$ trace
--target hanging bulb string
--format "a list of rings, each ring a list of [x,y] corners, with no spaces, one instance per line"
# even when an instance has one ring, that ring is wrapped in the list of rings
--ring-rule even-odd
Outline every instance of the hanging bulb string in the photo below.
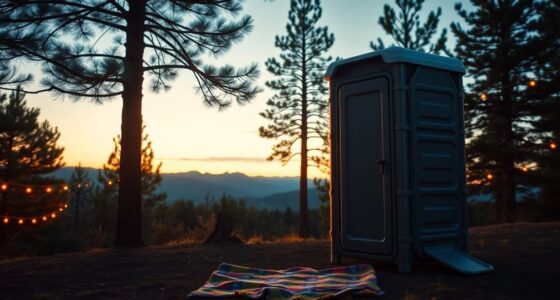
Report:
[[[3,224],[9,224],[11,220],[16,220],[19,225],[27,224],[25,221],[31,221],[31,224],[37,224],[38,221],[43,221],[43,222],[54,219],[68,207],[67,203],[61,207],[55,210],[49,211],[48,213],[40,214],[37,216],[24,216],[6,215],[2,215],[1,219]]]

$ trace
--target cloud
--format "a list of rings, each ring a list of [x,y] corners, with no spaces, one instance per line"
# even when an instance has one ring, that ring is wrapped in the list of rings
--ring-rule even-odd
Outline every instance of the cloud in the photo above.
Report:
[[[257,163],[261,163],[268,162],[265,157],[203,157],[199,158],[187,157],[180,158],[164,158],[160,160],[167,161],[183,161],[206,162],[242,162]]]

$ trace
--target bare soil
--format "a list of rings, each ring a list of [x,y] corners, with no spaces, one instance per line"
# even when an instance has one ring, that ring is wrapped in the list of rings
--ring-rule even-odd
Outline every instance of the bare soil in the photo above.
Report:
[[[188,293],[202,285],[221,262],[225,262],[253,267],[283,269],[298,266],[306,266],[320,269],[329,267],[329,241],[312,241],[310,242],[261,244],[257,245],[233,244],[203,245],[190,244],[132,249],[113,249],[40,257],[21,258],[0,262],[0,299],[184,299]],[[488,274],[472,276],[460,275],[437,263],[428,261],[415,266],[413,274],[398,274],[396,266],[372,262],[378,276],[380,285],[386,294],[381,299],[559,299],[560,289],[560,223],[518,223],[474,228],[470,229],[470,254],[494,265],[495,271]],[[364,263],[358,260],[345,259],[343,263]]]

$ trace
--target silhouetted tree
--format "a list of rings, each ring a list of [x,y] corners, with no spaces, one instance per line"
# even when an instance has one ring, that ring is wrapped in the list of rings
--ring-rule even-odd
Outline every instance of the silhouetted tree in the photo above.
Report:
[[[534,175],[532,183],[541,187],[541,217],[547,219],[560,219],[560,213],[560,170],[560,115],[560,29],[560,17],[560,0],[542,2],[537,4],[539,13],[537,28],[541,42],[539,46],[540,50],[534,70],[536,86],[531,90],[534,90],[533,96],[539,100],[534,102],[538,104],[535,112],[541,117],[533,124],[540,140],[532,147],[536,154],[535,161],[537,167],[531,168]]]
[[[420,13],[424,0],[394,0],[398,9],[398,13],[389,5],[385,3],[383,14],[378,21],[386,33],[392,37],[397,46],[420,51],[434,53],[438,53],[446,50],[447,30],[444,28],[436,41],[432,43],[432,39],[437,32],[438,23],[441,16],[441,9],[439,6],[436,12],[431,11],[423,25],[420,21]],[[384,49],[385,46],[381,38],[377,38],[377,43],[370,41],[370,47],[374,50]]]
[[[156,191],[161,183],[162,179],[160,171],[162,165],[161,161],[157,166],[154,166],[154,154],[148,134],[144,134],[142,139],[141,174],[141,179],[142,183],[141,187],[142,207],[145,214],[153,209],[156,205],[164,202],[167,194]],[[121,142],[120,135],[113,139],[114,143],[114,148],[107,161],[103,166],[103,170],[100,172],[98,180],[102,187],[102,194],[111,199],[116,200],[118,196],[116,187],[120,181],[119,172],[121,158],[120,153]],[[143,132],[145,127],[144,125]]]
[[[97,102],[117,96],[122,96],[123,102],[121,132],[122,142],[119,181],[119,198],[116,245],[137,246],[143,245],[141,227],[141,116],[144,73],[151,77],[150,88],[156,92],[170,88],[169,83],[177,77],[179,70],[190,70],[205,104],[211,106],[226,107],[233,101],[244,103],[253,98],[259,90],[250,83],[257,75],[257,69],[255,65],[237,70],[229,64],[219,68],[203,63],[204,55],[220,55],[252,29],[252,20],[249,16],[237,17],[242,8],[241,0],[201,1],[118,0],[26,1],[6,1],[0,1],[0,36],[5,37],[0,42],[1,57],[8,55],[19,55],[43,64],[43,89],[35,92],[49,91],[76,99],[89,98]]]
[[[93,186],[85,169],[81,167],[81,163],[79,163],[77,167],[75,167],[70,179],[69,184],[72,192],[70,202],[70,213],[73,219],[72,226],[74,235],[79,235],[80,228],[84,221],[85,217],[83,214],[87,209],[90,204],[93,190]]]
[[[280,61],[274,58],[269,58],[266,62],[267,70],[278,78],[267,82],[266,86],[278,92],[267,103],[269,108],[259,115],[270,121],[270,125],[259,128],[260,136],[265,138],[282,140],[273,147],[269,160],[278,159],[284,164],[290,161],[295,155],[300,155],[300,222],[299,235],[303,237],[308,236],[307,171],[312,152],[321,152],[321,147],[309,147],[308,141],[315,139],[324,140],[327,133],[326,111],[327,105],[325,94],[327,89],[323,79],[323,73],[331,57],[324,54],[334,44],[334,35],[328,32],[327,27],[320,27],[316,25],[322,14],[320,0],[292,0],[290,3],[289,22],[286,26],[287,36],[276,36],[274,45],[281,50]],[[300,150],[293,153],[292,149],[298,141],[300,145]]]
[[[455,50],[458,57],[464,64],[474,82],[468,85],[469,89],[465,96],[465,108],[467,148],[467,162],[469,181],[477,184],[470,187],[494,191],[496,202],[496,218],[498,222],[512,222],[515,216],[515,208],[516,186],[526,180],[524,166],[530,165],[534,158],[532,146],[538,143],[533,124],[538,118],[534,110],[540,100],[533,96],[531,82],[536,61],[542,50],[536,29],[537,14],[535,0],[504,1],[473,1],[474,8],[472,12],[465,11],[460,4],[456,4],[456,10],[469,28],[464,30],[458,22],[453,23],[451,28],[458,40]]]
[[[30,216],[43,215],[59,208],[61,201],[67,200],[59,195],[58,199],[53,199],[56,196],[33,193],[24,193],[21,187],[16,189],[15,187],[21,184],[58,184],[62,182],[45,179],[35,178],[35,175],[39,175],[49,173],[63,166],[62,155],[64,148],[56,146],[60,134],[56,127],[52,128],[48,121],[39,122],[38,117],[40,113],[40,109],[27,107],[23,92],[18,89],[8,97],[4,94],[0,95],[0,182],[7,188],[0,191],[0,216]],[[0,228],[0,244],[3,239],[3,228]]]
[[[26,106],[25,94],[19,89],[11,93],[8,100],[5,94],[0,95],[0,179],[8,182],[32,175],[44,174],[49,173],[59,168],[63,165],[62,159],[63,147],[58,147],[56,144],[60,136],[57,128],[50,125],[48,121],[39,122],[38,118],[40,111],[38,108],[30,108]]]

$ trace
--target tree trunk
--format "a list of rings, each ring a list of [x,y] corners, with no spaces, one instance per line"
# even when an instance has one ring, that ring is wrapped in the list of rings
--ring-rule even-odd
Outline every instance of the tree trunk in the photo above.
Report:
[[[76,236],[78,235],[79,221],[79,216],[81,192],[81,187],[78,187],[78,190],[76,194],[75,205],[75,210],[74,229],[74,235]]]
[[[514,157],[512,157],[513,139],[513,121],[513,106],[511,92],[512,88],[508,72],[503,72],[502,83],[503,109],[502,114],[503,122],[502,127],[503,149],[503,153],[500,157],[502,172],[501,180],[502,180],[501,186],[502,190],[500,200],[498,222],[502,223],[513,222],[515,218],[515,192],[514,171],[515,173]]]
[[[121,132],[121,157],[119,174],[118,213],[115,246],[121,246],[132,247],[143,246],[141,219],[141,148],[142,116],[141,111],[142,101],[144,34],[144,24],[146,0],[129,1],[129,12],[127,16],[126,43],[126,50],[124,64],[123,102]]]
[[[299,236],[306,239],[309,235],[308,222],[308,190],[307,181],[308,153],[307,141],[308,137],[307,110],[307,76],[306,59],[305,34],[303,35],[302,58],[302,95],[301,130],[301,148],[300,177],[300,191],[299,195],[300,209],[300,221]]]

